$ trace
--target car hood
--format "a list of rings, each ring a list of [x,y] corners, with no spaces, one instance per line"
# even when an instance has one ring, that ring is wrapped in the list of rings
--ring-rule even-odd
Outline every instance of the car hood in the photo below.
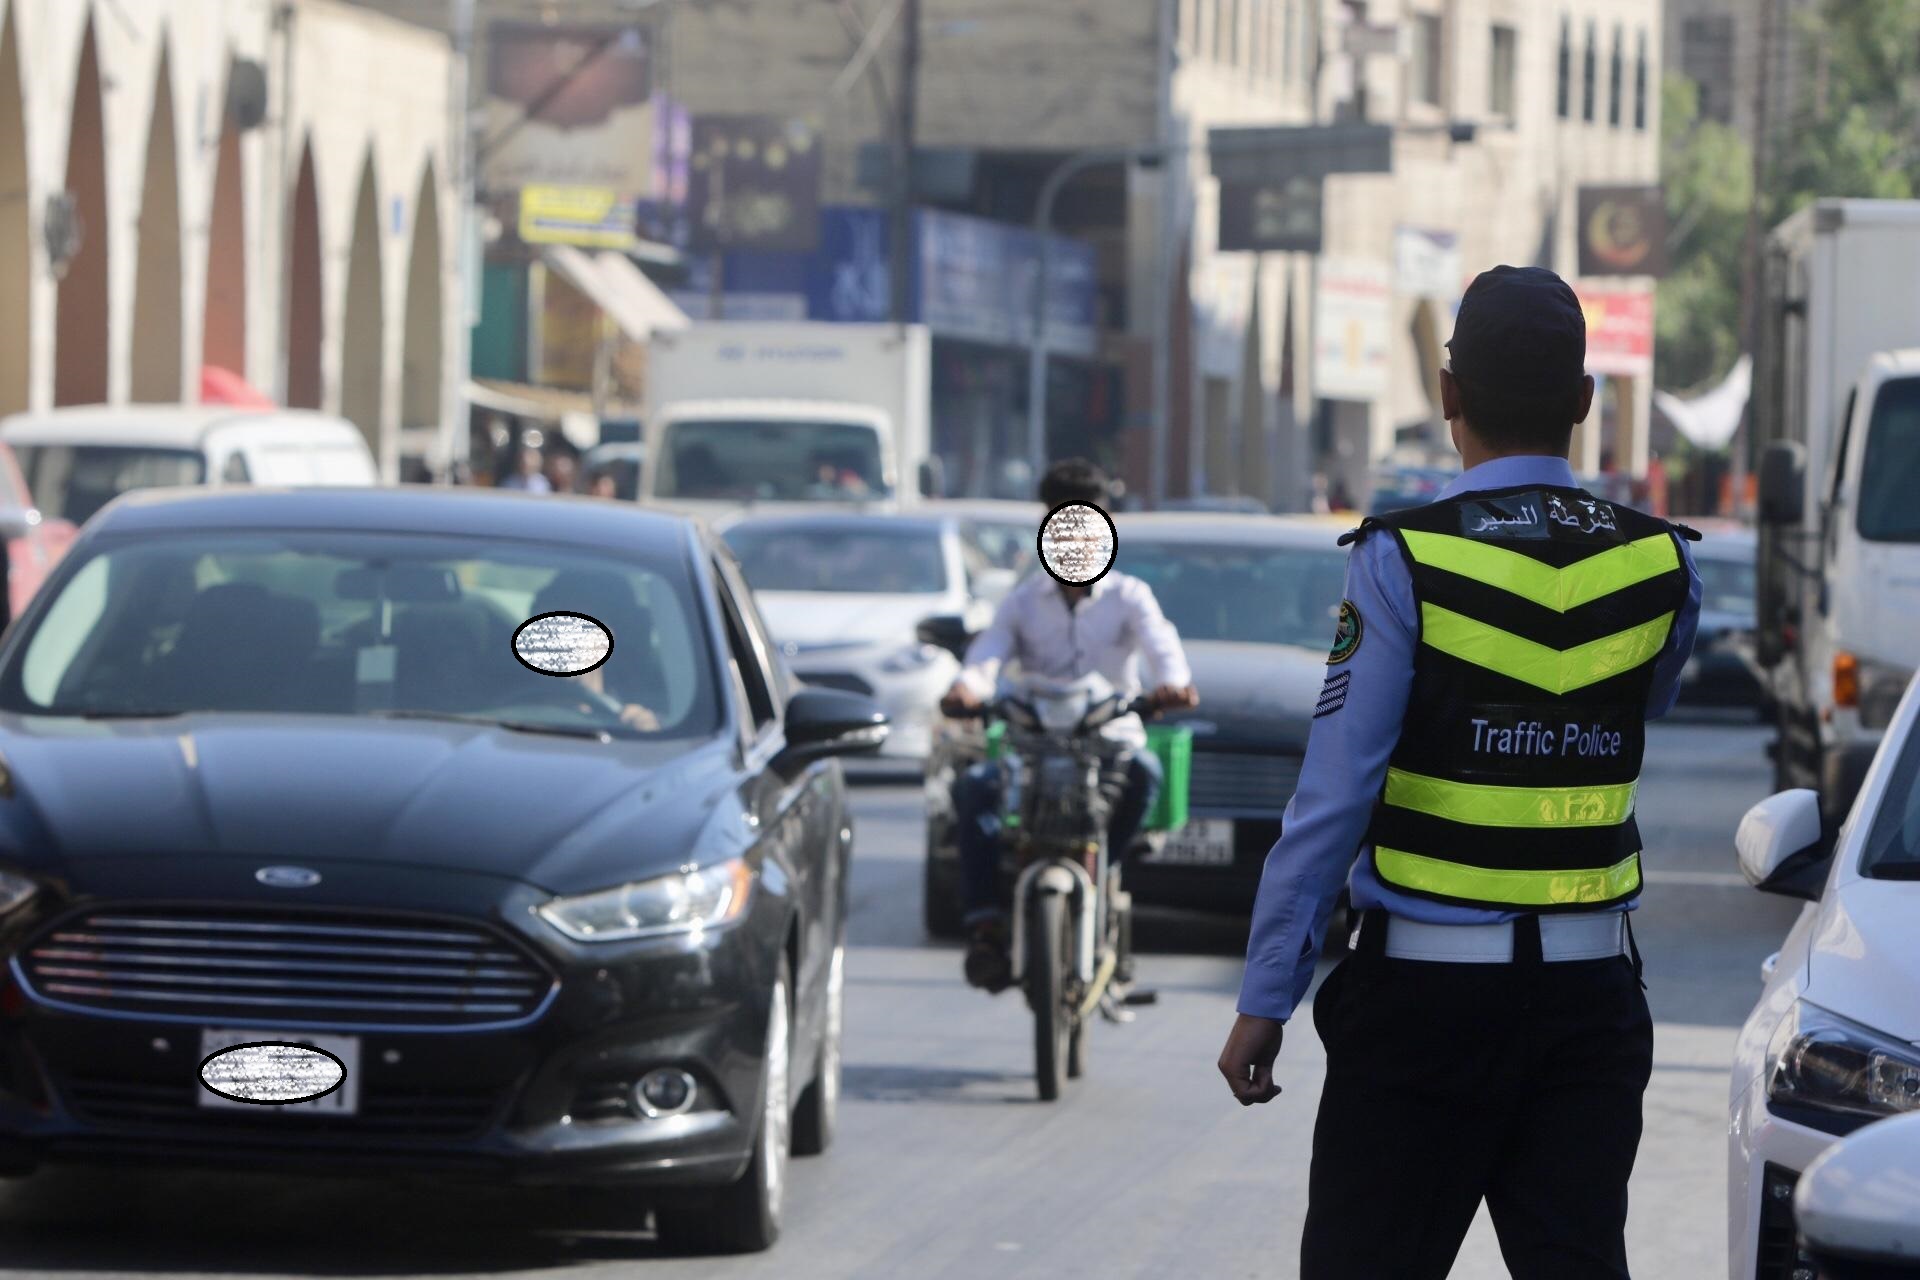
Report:
[[[1216,641],[1187,641],[1184,646],[1201,701],[1199,707],[1166,719],[1195,725],[1196,745],[1209,741],[1241,741],[1304,747],[1318,696],[1327,673],[1324,653],[1295,646]]]
[[[930,616],[956,611],[952,601],[944,594],[899,595],[856,593],[757,591],[754,598],[776,642],[805,648],[838,644],[852,645],[888,642],[904,645],[912,643],[918,623]]]
[[[195,715],[164,720],[106,723],[0,715],[0,745],[14,798],[0,801],[0,857],[70,880],[83,892],[116,861],[225,854],[268,862],[354,861],[487,874],[519,880],[555,893],[577,892],[672,869],[686,860],[706,827],[738,812],[737,777],[721,742],[601,742],[524,734],[485,726],[322,716]]]
[[[1817,923],[1810,944],[1806,998],[1837,1014],[1905,1041],[1920,1042],[1920,933],[1912,925],[1920,915],[1920,882],[1858,879],[1839,889]]]

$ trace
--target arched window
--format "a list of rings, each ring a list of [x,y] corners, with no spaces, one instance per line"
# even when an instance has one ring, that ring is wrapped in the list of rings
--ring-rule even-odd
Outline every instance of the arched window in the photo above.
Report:
[[[1608,123],[1617,128],[1622,122],[1623,100],[1624,30],[1620,25],[1615,26],[1609,72],[1609,90]]]
[[[1598,38],[1597,23],[1590,19],[1587,24],[1582,66],[1582,119],[1588,123],[1596,120],[1597,77],[1597,48]]]
[[[1643,131],[1648,127],[1648,67],[1647,34],[1644,28],[1637,33],[1634,99],[1633,128]]]
[[[1560,33],[1556,105],[1558,116],[1563,119],[1568,118],[1571,112],[1572,42],[1570,20],[1563,16]]]

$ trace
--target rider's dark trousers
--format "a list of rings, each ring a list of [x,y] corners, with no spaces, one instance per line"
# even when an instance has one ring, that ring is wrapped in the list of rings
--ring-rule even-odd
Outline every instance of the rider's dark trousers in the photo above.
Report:
[[[1385,956],[1370,912],[1361,949],[1329,974],[1312,1003],[1313,1022],[1327,1050],[1327,1070],[1314,1137],[1301,1280],[1443,1280],[1483,1198],[1514,1280],[1623,1280],[1629,1275],[1623,1239],[1628,1184],[1642,1130],[1642,1098],[1652,1067],[1652,1022],[1634,962],[1622,957],[1589,961],[1490,963],[1415,961]],[[1515,951],[1527,951],[1523,918]]]
[[[1003,890],[999,879],[1000,773],[995,765],[981,762],[957,777],[952,790],[964,918],[969,923],[1001,913]],[[1129,848],[1159,793],[1164,774],[1157,756],[1144,749],[1124,754],[1125,784],[1109,815],[1109,858],[1118,859]]]

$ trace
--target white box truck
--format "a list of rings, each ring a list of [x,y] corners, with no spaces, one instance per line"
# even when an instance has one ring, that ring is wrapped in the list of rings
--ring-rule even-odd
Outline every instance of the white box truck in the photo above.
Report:
[[[1843,820],[1901,694],[1920,662],[1920,201],[1819,200],[1782,223],[1766,244],[1751,423],[1760,449],[1757,655],[1778,705],[1779,735],[1774,747],[1776,785],[1817,789],[1830,822]]]
[[[749,505],[807,503],[909,505],[940,487],[931,452],[931,344],[928,329],[921,325],[718,322],[653,336],[647,367],[646,465],[641,490],[641,501],[710,516]]]

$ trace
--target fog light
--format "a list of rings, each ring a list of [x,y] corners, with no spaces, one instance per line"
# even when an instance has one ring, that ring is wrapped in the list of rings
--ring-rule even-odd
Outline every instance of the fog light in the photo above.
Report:
[[[696,1081],[684,1070],[663,1068],[652,1071],[643,1076],[634,1089],[634,1101],[644,1116],[651,1118],[659,1118],[682,1114],[691,1108],[696,1095]]]

